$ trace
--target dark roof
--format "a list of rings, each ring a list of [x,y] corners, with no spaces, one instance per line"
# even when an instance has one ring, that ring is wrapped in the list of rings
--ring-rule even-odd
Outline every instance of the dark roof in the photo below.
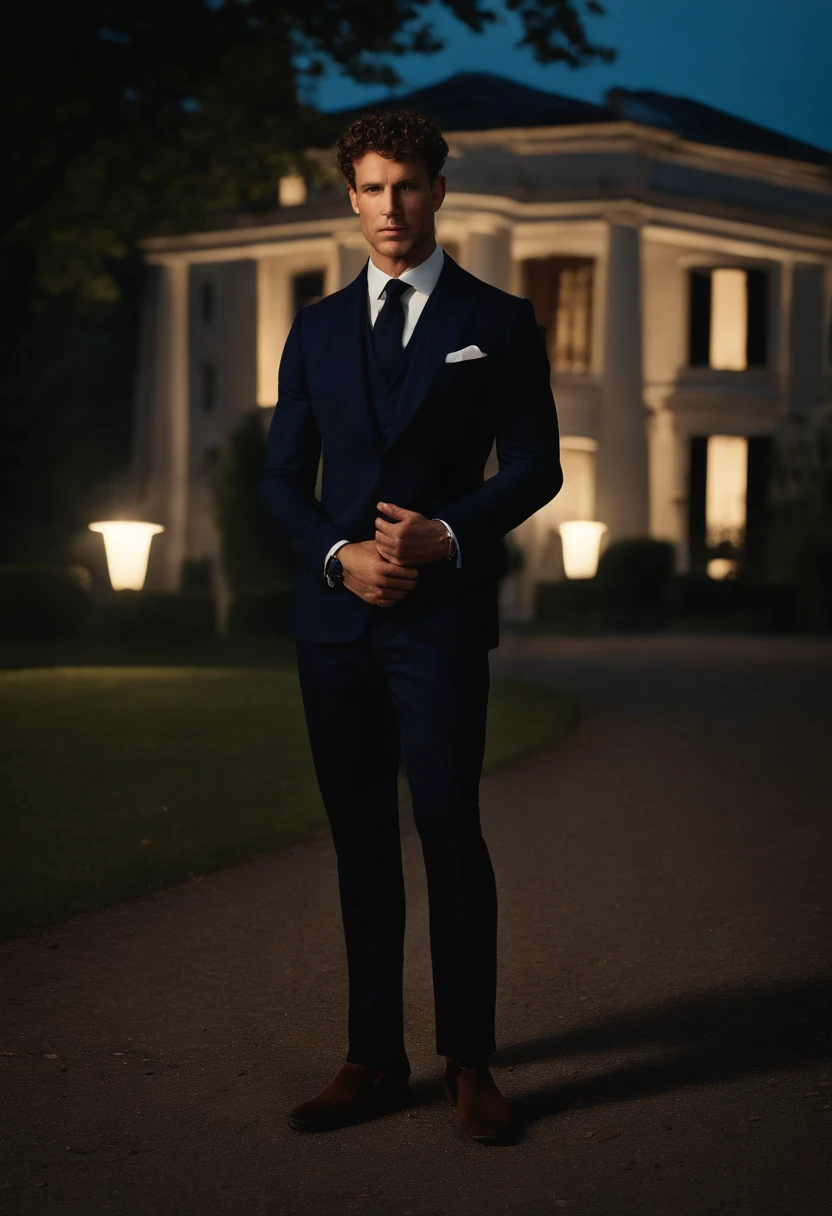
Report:
[[[576,123],[614,121],[617,115],[606,107],[529,87],[490,72],[461,72],[433,85],[402,94],[389,96],[332,113],[341,125],[369,110],[413,109],[425,114],[446,131],[473,131],[506,128],[561,125]]]
[[[832,164],[832,153],[697,101],[652,90],[631,90],[623,88],[610,88],[605,95],[606,104],[622,119],[666,129],[692,141],[823,164]]]
[[[387,97],[326,114],[333,119],[333,140],[348,122],[368,110],[415,109],[425,114],[447,131],[468,131],[610,122],[626,120],[671,131],[681,137],[703,143],[787,157],[816,164],[832,165],[832,153],[737,117],[719,109],[685,98],[650,90],[630,90],[619,86],[606,91],[604,106],[533,88],[490,72],[459,72],[433,85]]]

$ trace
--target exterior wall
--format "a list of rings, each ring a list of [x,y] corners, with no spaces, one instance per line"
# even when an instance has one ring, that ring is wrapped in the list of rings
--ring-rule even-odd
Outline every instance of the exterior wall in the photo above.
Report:
[[[191,267],[189,279],[189,508],[186,556],[193,559],[211,558],[215,561],[214,574],[218,573],[218,535],[211,519],[211,499],[206,467],[212,452],[220,447],[239,417],[257,405],[257,264],[252,258],[234,262],[201,264]],[[214,407],[208,413],[203,409],[201,368],[203,361],[215,367],[216,393]],[[209,286],[213,289],[214,309],[210,319],[203,321],[200,305],[202,289]]]
[[[257,260],[257,403],[264,408],[274,407],[277,395],[277,375],[281,353],[293,319],[292,285],[293,276],[319,270],[325,272],[325,294],[330,294],[343,285],[344,265],[345,259],[332,241],[322,240],[301,251],[294,251],[290,248]]]
[[[728,254],[718,236],[708,246],[687,244],[681,236],[673,243],[664,240],[647,245],[645,296],[647,322],[645,336],[645,400],[650,411],[648,422],[650,505],[650,536],[671,540],[676,546],[676,569],[689,570],[688,535],[690,441],[693,436],[715,434],[751,436],[774,434],[777,419],[789,408],[783,382],[784,328],[784,264],[776,258],[760,258],[758,246],[752,244],[746,257],[737,248]],[[768,300],[767,366],[734,371],[688,365],[689,270],[713,265],[763,268],[767,272]]]
[[[438,240],[452,242],[462,264],[474,274],[514,294],[523,294],[523,262],[530,257],[579,256],[594,260],[590,370],[584,374],[552,371],[567,482],[561,493],[512,535],[524,551],[524,571],[504,588],[504,616],[531,617],[537,581],[563,576],[558,527],[567,518],[598,517],[608,525],[609,536],[648,534],[675,542],[678,569],[687,569],[689,443],[692,436],[709,434],[772,435],[785,415],[819,409],[832,398],[832,229],[828,220],[831,191],[817,167],[681,143],[673,135],[628,126],[627,148],[610,132],[451,134],[450,192],[437,219]],[[370,252],[348,205],[342,200],[326,209],[284,208],[276,225],[147,243],[151,260],[142,326],[134,438],[134,483],[142,510],[169,530],[154,541],[147,585],[175,586],[181,557],[215,556],[217,546],[202,465],[207,451],[221,444],[241,411],[275,405],[279,358],[293,317],[292,276],[322,268],[327,294],[353,280]],[[762,267],[768,272],[768,366],[737,371],[688,366],[688,274],[693,267],[709,265]],[[217,364],[217,402],[210,414],[202,413],[199,391],[200,360]],[[209,325],[199,320],[199,292],[208,279],[215,283],[216,317]],[[492,450],[485,476],[497,472],[496,452]]]

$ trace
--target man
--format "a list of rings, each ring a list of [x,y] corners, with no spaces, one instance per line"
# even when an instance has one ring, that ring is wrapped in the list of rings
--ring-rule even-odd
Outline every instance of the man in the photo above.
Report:
[[[490,1074],[487,1058],[495,1049],[497,899],[494,873],[480,827],[478,791],[483,759],[489,680],[489,650],[498,645],[497,578],[502,537],[557,494],[562,484],[558,427],[547,358],[530,302],[492,287],[463,270],[436,242],[434,217],[446,194],[443,165],[449,148],[438,128],[420,114],[403,111],[361,116],[337,143],[338,162],[372,254],[350,285],[298,311],[284,349],[260,495],[299,558],[291,612],[300,685],[316,773],[333,836],[348,967],[348,1053],[343,1067],[319,1094],[290,1112],[291,1127],[320,1130],[403,1104],[411,1073],[403,1037],[403,953],[405,907],[397,797],[398,765],[403,753],[426,868],[437,1053],[445,1057],[444,1084],[464,1130],[479,1141],[496,1142],[509,1130],[512,1111]],[[495,438],[500,472],[485,481],[482,474]],[[321,500],[314,493],[322,449]]]

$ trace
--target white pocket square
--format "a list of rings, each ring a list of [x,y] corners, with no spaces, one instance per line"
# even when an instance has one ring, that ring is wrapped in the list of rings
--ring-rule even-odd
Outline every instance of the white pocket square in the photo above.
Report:
[[[477,345],[470,345],[457,351],[449,352],[445,358],[445,363],[451,363],[486,357],[486,353],[481,351]]]

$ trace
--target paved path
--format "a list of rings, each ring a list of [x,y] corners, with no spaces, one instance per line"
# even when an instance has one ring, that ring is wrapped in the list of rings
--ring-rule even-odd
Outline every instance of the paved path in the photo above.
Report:
[[[494,670],[581,693],[585,718],[567,740],[482,782],[482,818],[497,876],[500,906],[500,981],[495,1076],[527,1121],[519,1144],[490,1149],[467,1140],[438,1089],[441,1065],[434,1048],[424,877],[418,839],[404,812],[408,911],[406,1015],[415,1097],[413,1109],[327,1135],[301,1136],[285,1126],[286,1111],[325,1084],[345,1056],[345,977],[333,852],[327,837],[1,947],[4,974],[0,1210],[20,1216],[180,1216],[319,1216],[544,1216],[555,1212],[645,1216],[819,1216],[829,1210],[832,1079],[829,816],[832,800],[832,643],[798,639],[612,638],[505,640],[493,657]]]

